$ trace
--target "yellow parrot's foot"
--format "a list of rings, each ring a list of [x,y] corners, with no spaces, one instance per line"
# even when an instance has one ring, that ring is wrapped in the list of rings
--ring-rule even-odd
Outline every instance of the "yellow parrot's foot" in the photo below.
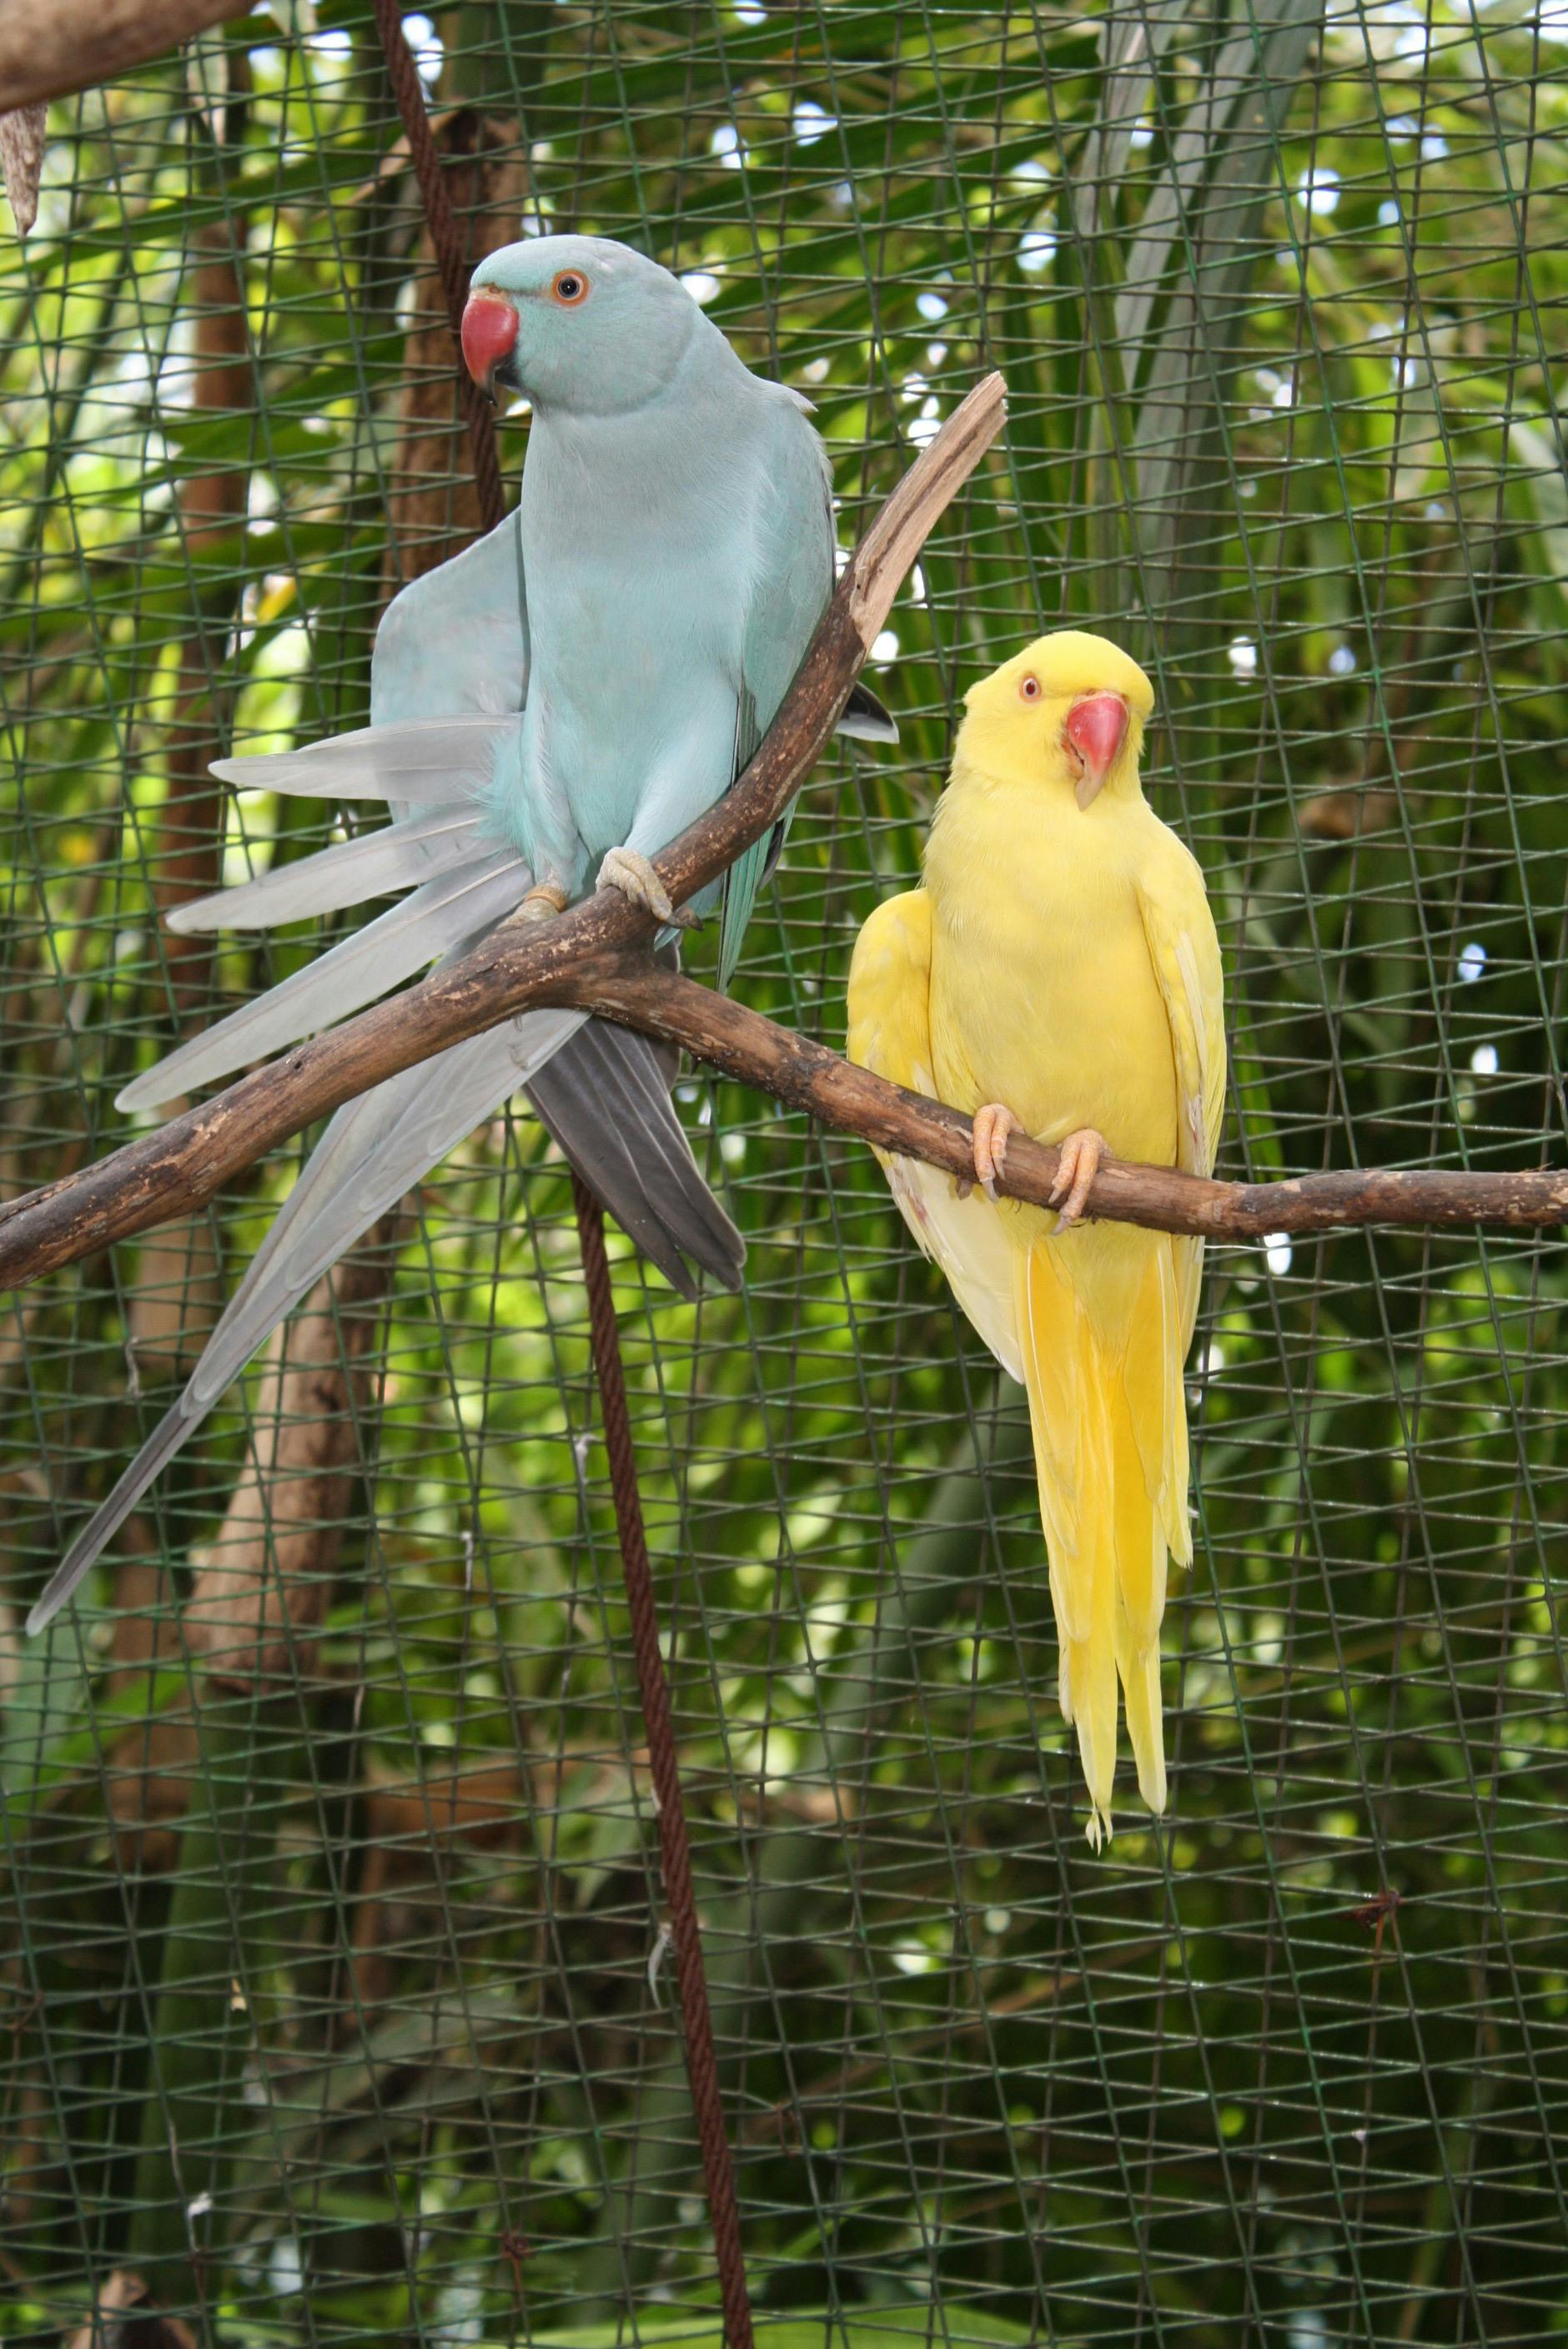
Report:
[[[569,900],[565,890],[550,882],[542,882],[531,887],[522,899],[511,919],[519,923],[532,924],[553,918],[565,910]]]
[[[598,873],[598,887],[614,887],[634,905],[661,923],[689,929],[701,928],[700,917],[685,909],[676,909],[650,861],[639,853],[622,846],[607,852]]]
[[[1103,1137],[1094,1129],[1083,1129],[1068,1135],[1061,1143],[1057,1179],[1049,1195],[1050,1204],[1059,1209],[1057,1233],[1070,1228],[1080,1218],[1102,1159],[1110,1154]]]
[[[995,1178],[1004,1172],[1009,1135],[1020,1129],[1020,1122],[1007,1107],[993,1102],[977,1109],[972,1121],[974,1158],[976,1176],[989,1199],[996,1201]]]

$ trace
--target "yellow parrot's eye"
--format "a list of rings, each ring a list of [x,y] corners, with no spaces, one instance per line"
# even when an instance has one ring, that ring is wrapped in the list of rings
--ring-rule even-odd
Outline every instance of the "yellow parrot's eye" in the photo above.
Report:
[[[1026,674],[1021,679],[1018,688],[1020,698],[1026,702],[1036,702],[1040,697],[1042,688],[1038,679],[1034,674]]]

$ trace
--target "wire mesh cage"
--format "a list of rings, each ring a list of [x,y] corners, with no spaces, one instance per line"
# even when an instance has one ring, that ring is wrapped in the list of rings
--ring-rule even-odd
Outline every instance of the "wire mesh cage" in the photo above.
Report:
[[[677,1090],[698,1153],[749,1243],[738,1296],[678,1297],[611,1235],[645,1506],[663,1609],[726,2113],[758,2328],[777,2343],[1526,2344],[1568,2330],[1563,1663],[1552,1567],[1563,1555],[1563,1265],[1555,1240],[1353,1232],[1212,1254],[1190,1370],[1198,1562],[1165,1619],[1171,1809],[1118,1808],[1115,1841],[1098,1857],[1056,1698],[1056,1655],[1023,1402],[908,1244],[871,1154],[694,1066]],[[1557,792],[1568,516],[1552,372],[1563,349],[1562,67],[1567,26],[1554,0],[1151,0],[1088,11],[872,6],[464,6],[405,22],[472,254],[546,229],[623,237],[677,271],[744,357],[814,400],[832,459],[843,543],[987,367],[1010,391],[1006,437],[935,530],[871,672],[903,740],[896,753],[841,743],[818,770],[760,908],[739,988],[781,1022],[839,1046],[849,948],[877,900],[915,871],[967,684],[1046,626],[1093,626],[1142,662],[1159,696],[1148,788],[1202,863],[1226,955],[1232,1092],[1224,1169],[1247,1178],[1334,1167],[1542,1164],[1560,1146],[1564,825]],[[175,1391],[300,1161],[277,1151],[210,1208],[6,1299],[0,1435],[0,2334],[246,2343],[721,2340],[711,2244],[667,1960],[668,1936],[565,1169],[521,1106],[474,1134],[312,1298],[43,1640],[20,1634],[63,1543]],[[477,527],[455,353],[372,13],[354,0],[242,18],[51,117],[37,227],[1,248],[7,1195],[89,1163],[123,1138],[119,1087],[177,1036],[261,988],[320,945],[179,938],[161,917],[181,899],[317,847],[340,810],[217,786],[208,761],[362,721],[373,625],[388,595]]]

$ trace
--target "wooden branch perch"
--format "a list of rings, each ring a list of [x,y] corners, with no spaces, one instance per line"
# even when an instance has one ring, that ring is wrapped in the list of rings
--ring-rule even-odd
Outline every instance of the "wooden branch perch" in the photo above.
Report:
[[[969,1122],[956,1112],[894,1087],[689,980],[662,973],[647,953],[654,925],[616,891],[605,890],[549,925],[504,924],[469,956],[287,1054],[96,1165],[0,1207],[0,1288],[15,1287],[201,1205],[269,1148],[372,1085],[529,1008],[572,1004],[680,1044],[699,1059],[808,1112],[826,1125],[964,1175],[972,1170]],[[907,571],[939,516],[995,439],[1006,414],[1003,378],[993,374],[975,388],[899,484],[851,560],[796,679],[756,756],[731,792],[654,861],[674,901],[684,904],[771,826],[822,750]],[[1568,1170],[1501,1174],[1348,1172],[1257,1186],[1206,1181],[1165,1169],[1106,1161],[1089,1195],[1089,1214],[1154,1228],[1242,1240],[1370,1223],[1523,1228],[1568,1221]],[[1057,1171],[1057,1151],[1017,1136],[1009,1147],[1006,1194],[1045,1205]]]
[[[1244,1242],[1278,1232],[1298,1235],[1358,1225],[1529,1227],[1568,1221],[1568,1169],[1480,1174],[1445,1171],[1351,1170],[1257,1185],[1204,1179],[1171,1169],[1104,1159],[1088,1196],[1088,1215],[1156,1229]],[[806,1112],[824,1125],[973,1180],[972,1123],[964,1114],[898,1087],[694,982],[654,968],[630,967],[596,981],[583,995],[598,1015],[679,1044],[699,1060]],[[1058,1167],[1059,1151],[1017,1133],[1009,1142],[1001,1193],[1036,1204],[1047,1205]]]

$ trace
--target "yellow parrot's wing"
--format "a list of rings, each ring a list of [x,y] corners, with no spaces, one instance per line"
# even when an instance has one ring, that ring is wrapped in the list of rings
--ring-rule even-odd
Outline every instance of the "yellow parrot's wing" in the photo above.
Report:
[[[1185,1171],[1208,1176],[1213,1170],[1223,1114],[1227,1068],[1223,1017],[1223,976],[1219,943],[1199,866],[1175,835],[1161,824],[1161,852],[1146,869],[1138,895],[1150,959],[1169,1019],[1178,1095],[1178,1164]],[[1181,1332],[1179,1362],[1185,1361],[1196,1317],[1203,1254],[1202,1240],[1181,1240],[1173,1244]]]
[[[1168,1019],[1177,1095],[1177,1163],[1186,1171],[1206,1174],[1213,1168],[1223,1110],[1226,1066],[1221,955],[1200,868],[1173,833],[1158,823],[1137,891],[1147,947]],[[1175,1237],[1150,1244],[1139,1319],[1147,1341],[1127,1352],[1117,1413],[1142,1465],[1148,1497],[1172,1555],[1181,1565],[1191,1564],[1187,1440],[1181,1377],[1197,1313],[1203,1257],[1202,1240]],[[1146,1590],[1140,1571],[1127,1585],[1129,1619],[1146,1639],[1157,1629],[1163,1602],[1163,1562]],[[1122,1543],[1129,1557],[1140,1546]]]
[[[1219,945],[1200,868],[1179,841],[1161,825],[1167,845],[1139,887],[1139,901],[1150,957],[1170,1022],[1181,1112],[1177,1163],[1183,1170],[1207,1175],[1214,1165],[1224,1105],[1226,1059],[1222,1010],[1222,969]]]
[[[923,889],[886,900],[865,923],[856,945],[849,975],[849,1060],[911,1091],[937,1099],[930,1031],[931,906]],[[943,1272],[971,1323],[1005,1370],[1017,1381],[1024,1377],[1015,1304],[1016,1255],[996,1207],[978,1188],[961,1199],[950,1176],[917,1160],[877,1151],[896,1202],[916,1241]]]

